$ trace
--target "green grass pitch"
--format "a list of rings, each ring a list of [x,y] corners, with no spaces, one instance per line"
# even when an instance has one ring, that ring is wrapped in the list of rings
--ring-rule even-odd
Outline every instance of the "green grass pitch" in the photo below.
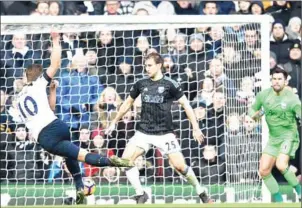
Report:
[[[69,207],[82,208],[198,208],[250,208],[301,208],[301,203],[227,203],[223,204],[224,203],[220,204],[156,204],[134,205],[82,205],[72,206],[68,205],[56,206],[30,206],[33,208],[65,208]],[[16,206],[19,207],[21,206]]]

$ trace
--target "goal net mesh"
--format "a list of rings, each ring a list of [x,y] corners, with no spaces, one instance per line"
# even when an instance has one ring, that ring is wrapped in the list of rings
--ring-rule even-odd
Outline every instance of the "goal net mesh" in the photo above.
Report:
[[[257,172],[259,158],[261,151],[261,125],[253,121],[247,114],[247,110],[253,101],[255,95],[261,88],[259,72],[261,71],[261,39],[259,23],[238,24],[234,23],[226,24],[211,23],[203,24],[155,24],[56,24],[62,34],[62,61],[61,68],[55,77],[59,84],[57,90],[56,115],[70,126],[73,141],[82,147],[105,156],[116,155],[121,156],[126,144],[134,133],[136,122],[140,120],[141,100],[137,99],[131,112],[127,113],[119,123],[117,129],[111,137],[106,136],[103,131],[116,114],[116,111],[127,96],[133,83],[146,75],[144,69],[144,58],[149,53],[156,52],[161,54],[164,60],[163,73],[179,83],[195,109],[202,130],[206,137],[203,145],[198,145],[193,139],[189,122],[180,106],[176,102],[172,107],[175,131],[187,163],[191,166],[203,186],[212,198],[219,202],[231,202],[261,200],[261,183]],[[12,205],[38,205],[71,203],[75,193],[72,179],[65,166],[63,158],[46,153],[39,145],[34,143],[30,133],[18,119],[15,98],[22,88],[22,80],[24,68],[33,63],[41,64],[45,70],[50,64],[51,44],[49,32],[52,25],[46,24],[1,24],[1,114],[6,116],[5,122],[1,121],[1,203]],[[140,180],[151,198],[150,203],[167,203],[176,202],[195,203],[200,201],[194,190],[170,167],[167,158],[162,155],[158,149],[153,148],[144,157],[140,157],[135,161],[140,171]],[[94,195],[88,198],[88,204],[121,203],[135,203],[130,197],[136,193],[128,182],[124,171],[113,168],[96,168],[79,162],[84,177],[94,178],[97,189]]]

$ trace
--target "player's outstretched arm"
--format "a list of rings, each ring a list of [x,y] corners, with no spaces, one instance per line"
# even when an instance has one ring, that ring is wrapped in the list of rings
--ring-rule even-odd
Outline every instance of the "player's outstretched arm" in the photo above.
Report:
[[[132,106],[134,102],[134,99],[130,96],[129,95],[125,101],[124,101],[119,110],[116,116],[113,120],[108,128],[106,129],[105,134],[110,135],[111,135],[112,131],[114,130],[117,123],[128,111]]]
[[[265,111],[261,110],[262,105],[262,101],[261,92],[257,94],[255,101],[252,105],[251,108],[250,108],[248,113],[251,118],[255,120],[259,120],[264,114],[264,112]]]
[[[179,100],[178,98],[178,102],[181,104],[185,111],[187,116],[191,123],[193,128],[193,136],[196,141],[200,144],[202,143],[204,139],[204,135],[202,133],[200,129],[196,118],[193,110],[188,100],[184,94]]]
[[[58,86],[58,82],[57,80],[53,80],[50,84],[49,89],[49,95],[48,99],[50,107],[53,111],[55,111],[56,97],[56,90]]]
[[[61,63],[61,53],[62,51],[60,43],[60,36],[58,32],[54,31],[52,32],[51,33],[53,47],[52,45],[52,51],[50,60],[51,62],[49,67],[46,71],[47,75],[51,78],[53,78],[55,75],[57,71],[60,67]]]

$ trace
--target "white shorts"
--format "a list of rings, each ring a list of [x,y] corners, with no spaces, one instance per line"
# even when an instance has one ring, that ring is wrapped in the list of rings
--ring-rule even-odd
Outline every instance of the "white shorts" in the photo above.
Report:
[[[147,153],[151,146],[152,145],[158,148],[163,156],[168,155],[175,152],[180,152],[181,150],[180,146],[174,134],[172,133],[167,134],[163,135],[148,135],[141,132],[137,131],[134,136],[130,139],[129,144],[131,144],[141,148]]]

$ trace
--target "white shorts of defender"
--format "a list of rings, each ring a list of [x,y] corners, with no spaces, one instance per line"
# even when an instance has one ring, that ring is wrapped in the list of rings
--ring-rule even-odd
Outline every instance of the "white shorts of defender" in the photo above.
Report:
[[[146,154],[151,147],[151,145],[158,148],[163,156],[169,155],[169,154],[177,152],[180,152],[181,150],[180,146],[174,134],[172,133],[167,134],[163,135],[148,135],[141,132],[137,131],[134,136],[130,139],[129,144],[142,148]]]

